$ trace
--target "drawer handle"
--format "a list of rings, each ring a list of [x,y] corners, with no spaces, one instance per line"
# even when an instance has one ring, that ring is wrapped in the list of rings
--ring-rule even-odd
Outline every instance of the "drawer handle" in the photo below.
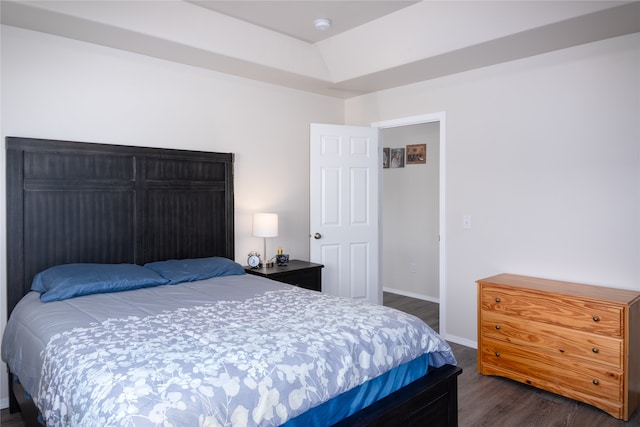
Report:
[[[593,316],[593,318],[592,318],[594,322],[599,322],[600,320],[599,316]]]
[[[500,325],[495,325],[495,329],[498,330],[500,330],[501,326],[500,328]]]
[[[500,298],[498,297],[496,297],[495,300],[496,304],[497,303],[501,302]]]
[[[495,352],[495,356],[498,357],[500,357],[500,353],[499,352]]]
[[[599,349],[595,347],[593,349],[592,347],[592,352],[594,353],[598,353],[599,351]]]
[[[599,385],[599,381],[596,379],[595,379],[591,382],[595,385]]]

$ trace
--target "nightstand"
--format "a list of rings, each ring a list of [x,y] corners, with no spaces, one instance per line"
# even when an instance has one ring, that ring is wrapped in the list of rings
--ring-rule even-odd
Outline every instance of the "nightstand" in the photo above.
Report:
[[[287,266],[276,266],[269,268],[253,268],[245,266],[245,271],[249,274],[260,276],[285,283],[316,291],[321,291],[321,270],[324,266],[320,264],[316,264],[299,260],[290,260]]]

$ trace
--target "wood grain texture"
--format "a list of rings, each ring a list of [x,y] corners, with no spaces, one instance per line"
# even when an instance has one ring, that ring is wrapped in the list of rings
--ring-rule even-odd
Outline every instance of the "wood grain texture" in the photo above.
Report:
[[[502,376],[596,406],[615,417],[627,420],[637,406],[637,378],[632,376],[629,367],[638,362],[638,355],[628,351],[638,345],[634,341],[640,339],[631,332],[638,326],[630,323],[640,303],[640,293],[629,291],[503,274],[478,281],[478,371],[484,374]],[[613,295],[612,299],[605,298],[609,294]]]
[[[609,303],[599,300],[584,299],[578,296],[571,296],[561,292],[554,291],[529,290],[525,288],[503,286],[493,286],[484,282],[481,303],[482,310],[493,311],[516,316],[521,319],[528,319],[562,326],[608,336],[622,336],[622,329],[623,311],[620,303]],[[595,316],[598,320],[594,321]]]
[[[587,404],[501,377],[481,375],[477,370],[477,349],[454,343],[450,343],[462,372],[458,379],[458,424],[463,427],[583,427],[640,427],[640,410],[636,410],[627,422],[615,418],[601,410]],[[384,304],[410,313],[422,319],[433,327],[438,325],[431,320],[438,319],[439,313],[438,304],[394,294],[384,293]]]
[[[581,359],[588,363],[596,362],[603,365],[607,365],[617,369],[623,369],[623,341],[619,338],[573,330],[570,334],[566,334],[566,328],[552,324],[532,322],[525,319],[519,319],[493,311],[484,311],[481,329],[483,339],[503,340],[516,345],[532,347],[554,358],[574,358]]]
[[[481,280],[497,285],[507,285],[511,287],[517,287],[545,292],[557,292],[558,288],[562,288],[562,293],[569,296],[576,296],[586,300],[587,299],[597,302],[604,300],[623,303],[628,303],[635,300],[640,299],[640,294],[636,291],[611,288],[594,285],[576,283],[510,274],[505,273]]]

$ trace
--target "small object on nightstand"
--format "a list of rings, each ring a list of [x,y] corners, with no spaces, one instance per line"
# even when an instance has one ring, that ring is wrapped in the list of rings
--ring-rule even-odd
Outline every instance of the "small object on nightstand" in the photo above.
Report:
[[[288,264],[289,260],[289,254],[280,254],[276,255],[276,262],[278,266],[285,266]]]
[[[256,252],[250,252],[248,256],[248,265],[252,268],[259,268],[260,264],[260,255]]]

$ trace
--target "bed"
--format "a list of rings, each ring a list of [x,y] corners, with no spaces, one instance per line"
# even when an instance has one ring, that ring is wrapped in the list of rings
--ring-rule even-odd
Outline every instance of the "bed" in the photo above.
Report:
[[[245,274],[234,258],[233,154],[18,138],[7,138],[7,299],[9,316],[2,357],[10,362],[10,411],[21,410],[29,425],[37,425],[39,416],[48,420],[48,425],[215,425],[457,425],[457,377],[461,371],[445,342],[415,317],[390,309],[338,298]],[[67,278],[78,279],[102,270],[111,280],[88,292],[85,284],[69,287]],[[113,268],[121,279],[125,268],[126,284],[112,280]],[[186,337],[191,343],[188,352],[182,340]],[[331,365],[334,358],[348,365]],[[385,337],[401,341],[382,342]]]

